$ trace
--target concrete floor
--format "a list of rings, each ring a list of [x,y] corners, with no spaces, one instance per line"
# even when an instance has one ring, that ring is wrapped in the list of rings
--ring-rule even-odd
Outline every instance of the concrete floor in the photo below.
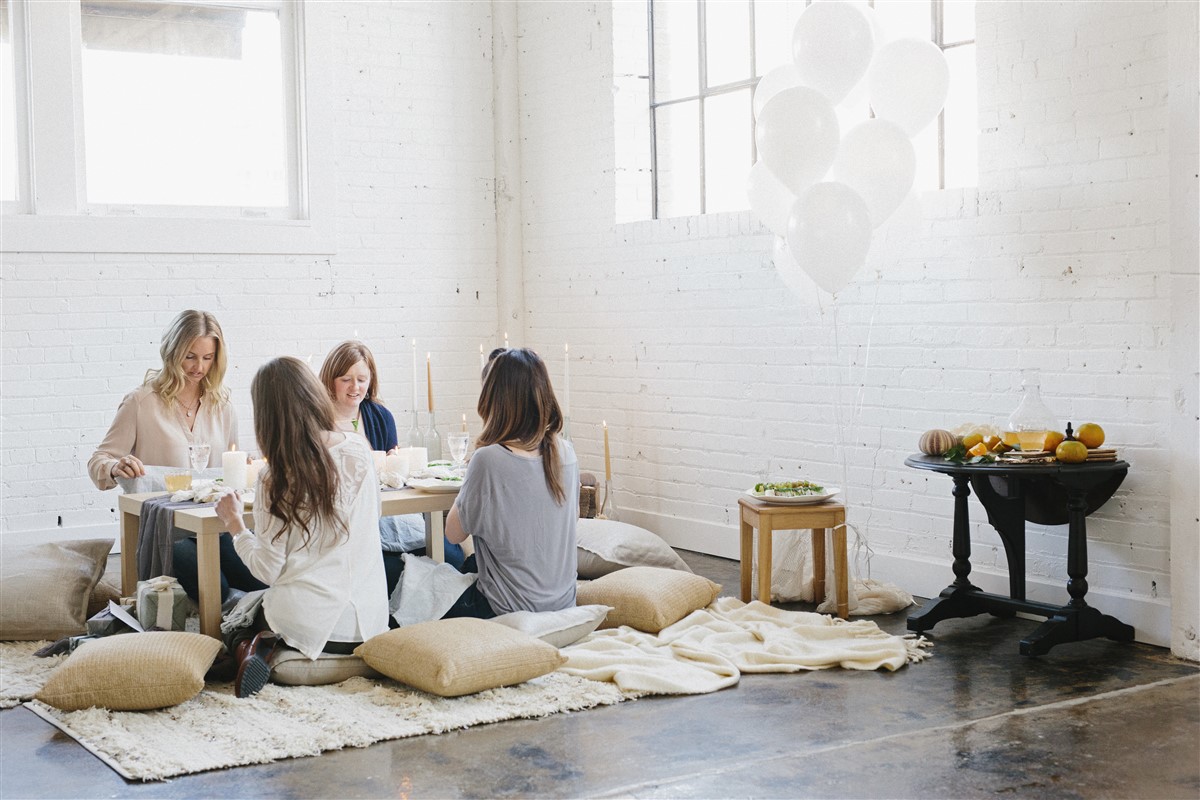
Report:
[[[1094,641],[1061,646],[1035,659],[1017,653],[1018,640],[1037,625],[1031,620],[976,618],[942,622],[934,631],[934,658],[895,673],[834,670],[787,675],[746,675],[736,688],[704,696],[653,698],[539,720],[518,720],[261,766],[239,768],[146,784],[129,784],[78,745],[22,707],[0,712],[0,798],[81,797],[640,797],[809,797],[954,798],[992,796],[1051,798],[1200,798],[1200,668],[1151,646]],[[737,594],[737,562],[683,552],[691,566]],[[904,632],[904,613],[876,619],[888,631]]]

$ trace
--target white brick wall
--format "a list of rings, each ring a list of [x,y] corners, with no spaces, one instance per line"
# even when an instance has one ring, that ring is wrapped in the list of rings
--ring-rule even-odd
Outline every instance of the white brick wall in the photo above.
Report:
[[[253,372],[265,359],[285,353],[311,359],[315,369],[336,342],[356,335],[371,345],[381,369],[381,388],[402,432],[408,429],[411,405],[411,337],[434,356],[436,402],[442,427],[474,408],[478,379],[478,344],[496,340],[495,307],[490,8],[487,3],[336,3],[333,9],[335,74],[332,113],[335,123],[338,190],[338,255],[321,257],[3,254],[3,293],[2,533],[115,529],[116,492],[97,492],[86,475],[86,461],[103,435],[123,394],[139,384],[146,369],[157,365],[159,337],[172,317],[186,307],[214,311],[228,338],[231,360],[228,380],[239,415],[242,448],[254,448],[248,389]]]
[[[658,530],[678,545],[735,553],[735,499],[771,457],[802,459],[809,474],[845,487],[852,517],[875,551],[874,574],[928,594],[950,582],[951,481],[902,466],[924,428],[1003,419],[1016,407],[1020,368],[1039,367],[1047,401],[1064,422],[1100,421],[1133,469],[1115,499],[1089,520],[1091,590],[1097,605],[1134,623],[1142,639],[1165,643],[1168,629],[1168,373],[1170,302],[1167,282],[1166,3],[1013,3],[977,5],[981,144],[979,189],[925,194],[876,234],[868,265],[834,305],[828,296],[790,294],[770,264],[771,238],[747,213],[614,225],[615,165],[611,101],[600,88],[613,83],[612,14],[606,4],[540,4],[521,7],[523,133],[526,140],[526,293],[531,344],[551,350],[571,341],[574,431],[584,468],[599,469],[599,423],[609,420],[619,505],[626,517]],[[1030,596],[1064,600],[1066,532],[1063,526],[1029,532]],[[989,589],[1006,587],[1003,551],[981,508],[973,502],[976,577]]]

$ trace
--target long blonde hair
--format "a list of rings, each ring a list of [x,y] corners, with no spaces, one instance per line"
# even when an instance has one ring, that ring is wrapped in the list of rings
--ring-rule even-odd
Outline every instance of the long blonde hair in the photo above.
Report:
[[[191,345],[197,338],[212,337],[216,344],[213,364],[201,383],[201,396],[218,405],[228,403],[229,394],[223,382],[227,366],[227,359],[222,330],[215,317],[209,312],[194,310],[185,310],[174,319],[164,334],[160,346],[161,368],[148,370],[143,383],[149,386],[160,396],[164,404],[168,404],[177,397],[186,382],[182,365]]]
[[[289,528],[298,527],[304,548],[310,546],[319,523],[332,523],[339,539],[348,535],[348,527],[334,505],[340,479],[324,436],[335,429],[334,409],[330,396],[305,363],[293,357],[279,357],[268,362],[257,371],[251,385],[256,440],[269,465],[262,482],[266,510],[284,523],[275,539],[282,537]]]
[[[556,503],[561,505],[566,497],[559,470],[558,434],[563,428],[563,417],[552,388],[546,365],[534,351],[522,348],[504,350],[496,354],[488,365],[476,411],[484,421],[484,428],[477,442],[478,447],[511,441],[526,450],[536,450],[542,457],[544,474],[547,486]]]

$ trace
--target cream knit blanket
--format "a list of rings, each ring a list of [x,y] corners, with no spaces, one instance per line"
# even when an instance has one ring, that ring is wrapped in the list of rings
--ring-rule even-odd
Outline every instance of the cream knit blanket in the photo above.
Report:
[[[892,671],[927,658],[930,645],[923,637],[890,635],[868,620],[845,621],[815,613],[782,610],[755,601],[748,604],[725,596],[653,636],[627,627],[598,631],[580,643],[563,650],[569,661],[559,670],[593,680],[615,683],[626,695],[707,693],[737,684],[742,672],[790,672],[838,667],[863,670],[885,668]]]

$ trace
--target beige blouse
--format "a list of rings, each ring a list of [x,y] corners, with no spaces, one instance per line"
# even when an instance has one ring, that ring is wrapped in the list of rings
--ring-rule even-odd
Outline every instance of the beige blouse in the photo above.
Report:
[[[119,407],[108,433],[88,462],[88,470],[93,483],[101,490],[111,489],[117,485],[111,473],[116,461],[123,456],[132,454],[147,465],[190,468],[188,444],[209,443],[211,450],[207,467],[221,467],[221,454],[238,440],[236,413],[230,403],[219,405],[202,398],[192,429],[187,428],[189,420],[175,402],[170,409],[164,405],[159,395],[148,386],[142,386],[126,395]]]

